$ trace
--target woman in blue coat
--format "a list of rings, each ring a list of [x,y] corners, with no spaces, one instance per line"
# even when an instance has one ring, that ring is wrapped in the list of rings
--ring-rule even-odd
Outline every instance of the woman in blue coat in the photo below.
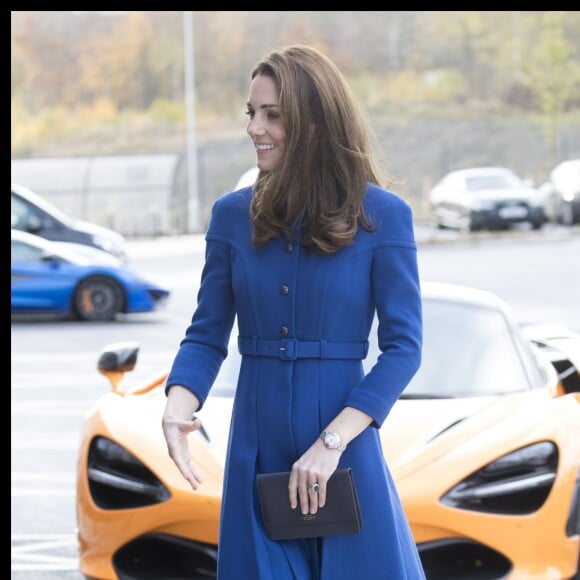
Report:
[[[378,429],[420,365],[422,338],[421,298],[411,209],[400,197],[380,185],[381,179],[371,154],[370,131],[341,72],[324,54],[308,46],[292,46],[268,54],[252,71],[247,108],[247,130],[256,151],[259,174],[255,184],[222,196],[214,204],[206,238],[206,255],[196,309],[179,348],[167,380],[163,428],[170,456],[195,491],[201,481],[189,452],[186,436],[201,425],[191,416],[202,407],[227,352],[230,334],[237,319],[238,345],[242,358],[230,429],[223,490],[218,549],[218,580],[415,580],[424,578],[421,562],[394,483],[382,452]],[[325,505],[327,482],[338,467],[352,468],[360,503],[363,526],[360,533],[320,538],[274,541],[265,535],[256,488],[256,474],[289,471],[288,503],[303,513],[314,513]],[[368,375],[362,371],[373,316],[378,316],[378,342],[382,351]]]

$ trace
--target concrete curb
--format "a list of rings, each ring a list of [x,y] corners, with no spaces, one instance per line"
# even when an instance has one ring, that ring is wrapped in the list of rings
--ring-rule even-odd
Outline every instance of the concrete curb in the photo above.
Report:
[[[548,224],[538,231],[516,229],[497,232],[489,232],[485,231],[472,233],[449,230],[437,230],[427,223],[420,223],[415,226],[416,239],[419,246],[427,245],[459,243],[477,244],[485,241],[506,242],[520,240],[531,241],[557,241],[564,240],[580,235],[580,224],[573,227],[565,227]],[[203,254],[205,247],[205,232],[170,236],[163,236],[155,238],[136,238],[127,240],[127,250],[129,259],[143,259],[151,256],[180,255],[192,253],[197,254]]]

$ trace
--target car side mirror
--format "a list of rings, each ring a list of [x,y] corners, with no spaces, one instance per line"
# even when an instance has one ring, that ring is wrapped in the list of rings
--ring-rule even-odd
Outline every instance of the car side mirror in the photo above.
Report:
[[[42,256],[41,261],[49,264],[53,266],[53,267],[57,267],[62,261],[62,259],[57,255],[50,253],[44,253]]]
[[[135,342],[124,342],[107,345],[101,352],[98,359],[97,366],[98,371],[109,379],[115,394],[122,394],[119,385],[125,373],[133,370],[137,362],[140,345]]]

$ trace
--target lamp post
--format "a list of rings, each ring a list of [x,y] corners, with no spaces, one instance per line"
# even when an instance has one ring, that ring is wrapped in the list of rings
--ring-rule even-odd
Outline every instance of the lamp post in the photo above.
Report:
[[[183,11],[184,45],[185,83],[186,127],[187,148],[186,153],[188,202],[187,207],[187,232],[196,232],[200,231],[200,214],[198,184],[197,153],[196,147],[195,100],[194,44],[194,20],[192,11]]]

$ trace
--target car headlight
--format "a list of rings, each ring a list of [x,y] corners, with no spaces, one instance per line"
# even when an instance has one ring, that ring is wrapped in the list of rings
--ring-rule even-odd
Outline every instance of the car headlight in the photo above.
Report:
[[[155,475],[134,455],[115,442],[107,438],[100,436],[94,438],[91,442],[88,455],[87,476],[92,499],[100,509],[124,509],[141,507],[161,503],[170,497],[169,491]]]
[[[573,187],[563,187],[562,190],[562,199],[566,202],[572,202],[577,194],[579,194],[579,192]]]
[[[555,480],[558,462],[558,450],[553,442],[544,441],[527,446],[500,457],[468,477],[452,488],[440,498],[442,503],[456,508],[484,512],[514,515],[520,515],[532,512],[540,508],[548,496]]]

